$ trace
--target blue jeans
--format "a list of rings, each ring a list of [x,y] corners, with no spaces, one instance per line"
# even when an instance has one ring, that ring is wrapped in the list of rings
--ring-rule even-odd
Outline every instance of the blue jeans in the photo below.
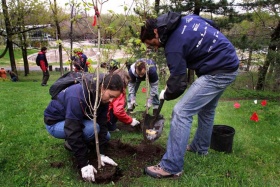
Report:
[[[154,94],[156,95],[152,97],[152,102],[153,106],[157,106],[156,108],[158,107],[159,103],[159,98],[158,94]],[[136,97],[136,94],[139,88],[142,81],[138,79],[136,79],[135,86],[135,93],[134,97]],[[130,94],[128,94],[127,102],[130,103],[131,101],[131,99],[132,95]]]
[[[168,139],[166,152],[161,160],[160,165],[164,170],[172,174],[175,174],[183,171],[184,161],[184,157],[189,139],[193,118],[194,115],[198,114],[198,127],[194,138],[190,144],[189,144],[193,151],[203,154],[207,154],[210,145],[215,113],[216,108],[220,97],[228,85],[230,85],[235,79],[237,75],[237,71],[232,73],[224,73],[213,75],[204,75],[195,80],[195,81],[175,106],[172,113],[171,126]]]
[[[50,135],[51,135],[56,138],[61,139],[66,139],[66,136],[64,131],[64,127],[65,121],[61,121],[53,125],[46,125],[46,128]],[[83,120],[83,123],[85,127],[83,129],[83,136],[85,140],[87,143],[91,141],[95,140],[95,136],[94,132],[93,121],[89,120]],[[108,131],[107,137],[108,141],[110,138],[110,134]],[[99,133],[100,129],[98,123],[97,126],[97,130]]]

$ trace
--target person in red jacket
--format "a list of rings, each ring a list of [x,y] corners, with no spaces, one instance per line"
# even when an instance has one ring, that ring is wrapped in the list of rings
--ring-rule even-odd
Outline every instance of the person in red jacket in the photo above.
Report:
[[[133,118],[127,114],[125,110],[126,102],[126,88],[130,79],[129,75],[125,70],[121,69],[118,69],[110,73],[121,75],[120,76],[123,81],[124,87],[123,91],[120,96],[116,98],[110,103],[109,104],[108,115],[107,113],[108,121],[108,130],[111,131],[115,131],[117,128],[116,123],[118,120],[126,124],[133,126],[133,127],[141,123],[135,118]]]
[[[49,75],[48,66],[48,62],[46,56],[47,49],[46,47],[42,47],[40,53],[39,51],[37,59],[38,58],[40,62],[40,67],[43,73],[43,76],[41,85],[43,86],[47,86],[47,82],[49,79],[50,73]]]

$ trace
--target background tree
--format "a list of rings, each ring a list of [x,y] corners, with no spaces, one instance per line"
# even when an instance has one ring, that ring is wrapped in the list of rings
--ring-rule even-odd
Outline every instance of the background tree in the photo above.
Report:
[[[6,32],[6,38],[7,36],[6,43],[6,48],[8,49],[9,53],[10,59],[11,68],[13,72],[17,73],[16,65],[15,60],[13,46],[13,33],[12,26],[10,20],[11,19],[10,16],[6,0],[1,0],[2,4],[2,9],[5,22]],[[4,52],[7,51],[7,50],[4,50]],[[3,57],[5,55],[4,53]]]
[[[43,28],[48,27],[47,21],[49,20],[41,18],[44,17],[42,16],[47,17],[44,10],[43,4],[40,2],[34,1],[20,0],[12,0],[11,3],[10,14],[13,15],[13,19],[11,21],[14,26],[15,34],[17,33],[17,37],[14,41],[13,43],[21,49],[24,64],[24,68],[25,76],[30,73],[29,72],[29,66],[27,56],[27,49],[30,44],[31,41],[28,40],[27,32],[34,30],[42,29]],[[38,23],[38,20],[40,20],[40,25],[36,24],[32,24],[31,21],[34,23]]]
[[[53,19],[56,29],[56,31],[57,41],[59,49],[59,57],[60,71],[62,76],[64,73],[63,65],[62,54],[62,46],[61,33],[60,24],[59,24],[60,22],[58,14],[59,8],[58,9],[56,0],[53,0],[53,2],[50,0],[49,1],[50,7],[53,14],[53,17],[54,21]]]
[[[28,1],[24,0],[22,1],[16,0],[12,0],[6,5],[6,1],[2,2],[3,14],[5,18],[5,23],[7,23],[6,27],[5,32],[1,32],[0,35],[6,38],[6,49],[9,49],[9,54],[10,58],[11,68],[14,72],[17,72],[16,67],[16,63],[14,57],[14,45],[21,49],[24,63],[25,77],[29,73],[29,69],[27,57],[27,47],[30,42],[27,37],[26,33],[31,31],[40,29],[45,26],[38,25],[38,21],[34,21],[35,19],[39,19],[44,12],[42,8],[42,4],[35,1]],[[7,50],[4,50],[0,56],[3,57]],[[47,22],[41,21],[41,25]],[[38,9],[42,9],[39,12]],[[8,29],[6,28],[8,24]],[[37,23],[35,24],[32,23]]]
[[[256,90],[264,90],[265,88],[266,79],[269,66],[275,62],[278,62],[278,60],[275,61],[275,57],[278,57],[279,52],[280,29],[279,7],[279,1],[273,0],[263,0],[259,1],[254,1],[247,6],[249,9],[257,13],[260,15],[259,12],[263,11],[267,12],[270,15],[270,21],[273,17],[272,22],[267,20],[263,18],[265,17],[259,16],[259,20],[263,23],[263,28],[269,31],[270,33],[270,41],[268,46],[268,50],[265,61],[264,61],[263,65],[260,66],[259,70],[258,79],[256,87]],[[276,80],[278,76],[278,75],[275,76]],[[277,85],[274,84],[274,87],[277,87]],[[278,85],[279,88],[279,83]]]
[[[261,49],[267,48],[267,47],[269,43],[269,38],[270,38],[268,30],[263,27],[263,23],[259,21],[259,16],[262,15],[263,19],[269,21],[270,17],[270,15],[266,13],[262,13],[258,14],[254,13],[246,17],[250,17],[250,20],[247,19],[239,23],[234,24],[233,28],[229,31],[228,36],[228,37],[236,47],[242,51],[241,60],[242,65],[244,65],[246,71],[249,71],[251,65],[253,60],[255,61],[258,59],[252,59],[253,52],[263,50]],[[243,58],[245,52],[249,52],[248,58],[244,59]],[[258,65],[256,61],[254,65]]]

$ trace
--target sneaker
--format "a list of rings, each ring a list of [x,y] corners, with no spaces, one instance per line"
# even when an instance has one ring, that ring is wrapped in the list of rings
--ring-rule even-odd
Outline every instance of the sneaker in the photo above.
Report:
[[[171,174],[165,171],[164,170],[160,165],[156,165],[154,166],[150,166],[145,168],[144,170],[145,174],[146,174],[152,177],[157,178],[171,178],[175,179],[180,177],[182,174],[182,172],[180,172],[176,174]]]
[[[70,145],[68,144],[67,139],[64,144],[64,148],[69,151],[72,151],[72,149]]]
[[[43,84],[42,82],[41,86],[47,86],[47,84]]]

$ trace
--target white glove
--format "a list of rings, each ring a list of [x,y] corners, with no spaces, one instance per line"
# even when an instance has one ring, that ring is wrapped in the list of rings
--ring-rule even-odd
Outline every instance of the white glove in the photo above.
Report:
[[[105,163],[109,164],[113,166],[117,166],[118,164],[112,160],[112,159],[107,156],[101,154],[101,165],[104,166],[105,166]]]
[[[95,181],[94,173],[97,173],[97,171],[92,165],[88,165],[82,168],[81,169],[82,178],[86,181],[91,182]]]
[[[132,118],[132,121],[130,125],[134,127],[135,126],[140,124],[141,123],[137,120],[135,119],[137,118]]]
[[[162,90],[159,96],[160,101],[161,100],[165,100],[164,99],[165,90]]]

